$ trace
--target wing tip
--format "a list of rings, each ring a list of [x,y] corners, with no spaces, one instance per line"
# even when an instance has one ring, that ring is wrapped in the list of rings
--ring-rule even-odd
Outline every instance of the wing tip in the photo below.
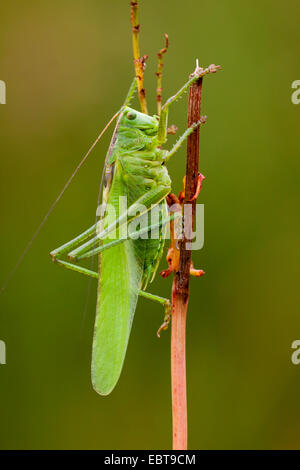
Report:
[[[92,381],[92,385],[94,390],[98,395],[103,396],[108,396],[112,391],[114,387],[106,388],[102,386],[103,387],[98,386],[100,385]]]
[[[107,396],[112,392],[116,385],[117,381],[112,384],[110,383],[106,383],[98,377],[93,374],[92,375],[92,386],[94,390],[98,395],[103,396]]]

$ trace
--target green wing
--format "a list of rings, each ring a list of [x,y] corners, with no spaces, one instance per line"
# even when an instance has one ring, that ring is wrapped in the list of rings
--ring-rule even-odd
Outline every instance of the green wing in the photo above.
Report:
[[[93,346],[92,369],[92,380],[94,388],[100,395],[106,395],[110,393],[118,381],[123,365],[140,288],[144,269],[145,245],[138,244],[133,240],[129,240],[101,253],[99,257],[99,278],[95,328]],[[123,195],[127,191],[124,184],[120,165],[116,161],[113,181],[109,193],[108,202],[116,208],[116,216],[120,215],[117,213],[119,195]],[[108,236],[102,243],[110,241]]]
[[[107,395],[113,390],[120,376],[125,356],[136,306],[140,289],[146,285],[158,264],[151,262],[150,258],[154,257],[161,253],[161,240],[156,241],[157,249],[146,240],[134,240],[130,239],[99,254],[99,271],[98,292],[92,362],[92,380],[94,388],[100,395]],[[104,203],[108,203],[115,208],[116,217],[119,217],[119,196],[128,196],[128,208],[143,195],[147,194],[149,182],[154,178],[157,184],[157,190],[149,191],[149,197],[147,201],[147,207],[161,202],[168,193],[170,180],[166,169],[156,165],[149,168],[151,161],[156,158],[156,153],[148,150],[146,154],[136,151],[128,151],[121,137],[115,132],[115,139],[111,147],[110,158],[106,170],[106,185],[103,192]],[[142,150],[144,146],[140,137],[136,139],[137,132],[132,131],[131,149],[134,143]],[[105,244],[110,241],[109,236],[101,242]],[[148,156],[150,163],[144,160]]]
[[[106,395],[110,393],[119,379],[125,356],[129,338],[143,272],[142,265],[137,258],[133,242],[129,240],[106,251],[101,254],[101,275],[99,279],[99,293],[97,303],[97,308],[93,348],[92,371],[92,379],[95,390],[102,395]]]

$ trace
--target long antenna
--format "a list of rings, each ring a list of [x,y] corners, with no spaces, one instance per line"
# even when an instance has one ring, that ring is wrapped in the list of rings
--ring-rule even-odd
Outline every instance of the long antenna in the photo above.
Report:
[[[58,203],[64,193],[69,186],[75,176],[79,170],[85,162],[94,148],[113,121],[114,121],[121,111],[119,110],[110,120],[98,136],[76,168],[65,184],[57,197],[52,204],[39,225],[22,253],[0,289],[0,296],[5,289],[19,267],[30,248],[46,222],[52,212]]]

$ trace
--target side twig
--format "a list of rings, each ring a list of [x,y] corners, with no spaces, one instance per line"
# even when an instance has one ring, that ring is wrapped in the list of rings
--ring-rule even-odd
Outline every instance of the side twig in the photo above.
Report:
[[[157,111],[158,115],[160,115],[162,104],[162,79],[163,59],[163,55],[167,52],[169,45],[169,39],[167,34],[165,34],[165,47],[160,50],[157,55],[158,57],[158,64],[156,73],[157,79],[156,99],[157,103]]]

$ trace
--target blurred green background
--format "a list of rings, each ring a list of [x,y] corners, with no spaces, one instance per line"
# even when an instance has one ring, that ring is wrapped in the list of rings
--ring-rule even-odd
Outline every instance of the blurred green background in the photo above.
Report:
[[[204,269],[207,275],[198,280],[192,279],[187,331],[187,369],[189,412],[189,445],[191,449],[300,448],[300,368],[291,363],[291,342],[300,337],[298,270],[299,242],[299,125],[300,107],[291,103],[291,82],[299,78],[300,6],[298,1],[209,1],[152,0],[141,2],[141,52],[150,55],[145,76],[150,112],[155,113],[156,53],[163,45],[163,33],[169,33],[170,48],[165,60],[163,83],[165,99],[184,83],[199,57],[200,65],[221,64],[224,70],[204,80],[202,113],[209,117],[201,132],[200,167],[206,178],[199,202],[205,203],[205,247],[193,255],[195,265]],[[162,449],[171,447],[170,364],[170,330],[157,340],[155,333],[162,320],[161,309],[143,299],[139,301],[125,365],[119,384],[110,397],[102,398],[91,389],[90,360],[96,293],[94,282],[86,315],[84,313],[88,281],[78,274],[62,270],[50,262],[49,252],[93,223],[100,177],[110,135],[110,131],[98,146],[57,207],[0,300],[0,338],[7,344],[7,364],[0,366],[0,448],[5,449]],[[4,281],[30,237],[76,165],[104,125],[123,101],[133,74],[128,1],[77,0],[17,1],[1,4],[0,31],[0,78],[7,84],[7,104],[0,107],[1,188],[0,281]],[[169,164],[175,192],[180,191],[186,156],[183,149]],[[177,123],[181,133],[186,125],[187,97],[171,109],[170,123]],[[158,275],[150,290],[168,297],[172,280],[163,280]]]

